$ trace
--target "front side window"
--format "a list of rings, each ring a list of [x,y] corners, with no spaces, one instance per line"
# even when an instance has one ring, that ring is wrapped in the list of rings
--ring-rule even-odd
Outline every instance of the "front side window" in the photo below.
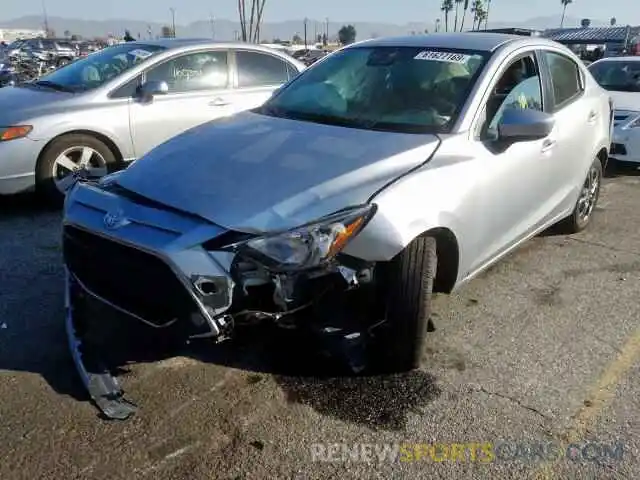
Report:
[[[278,86],[288,81],[289,77],[288,64],[284,61],[274,56],[265,53],[245,51],[236,51],[236,60],[238,75],[238,87],[261,87]]]
[[[582,87],[580,70],[577,64],[572,60],[564,55],[552,52],[546,51],[544,55],[549,68],[554,97],[554,106],[558,108],[566,104],[579,95],[582,91]]]
[[[487,122],[482,137],[497,139],[498,131],[498,126],[504,114],[507,109],[530,109],[542,111],[543,107],[541,82],[538,68],[534,55],[528,55],[511,63],[500,77],[492,91],[485,108]]]
[[[228,85],[228,74],[227,51],[218,50],[192,53],[179,56],[155,67],[146,73],[146,80],[164,81],[168,84],[170,93],[181,93],[217,89],[225,89]]]
[[[79,92],[95,89],[112,80],[134,67],[146,61],[154,55],[164,50],[164,47],[154,45],[128,44],[122,44],[107,48],[60,68],[49,74],[42,77],[34,83],[38,85],[46,86],[64,91]]]
[[[594,78],[600,86],[607,90],[613,91],[632,92],[640,92],[640,61],[606,60],[591,65],[589,69]]]
[[[411,47],[354,47],[337,52],[303,73],[257,110],[265,114],[358,128],[415,133],[446,132],[451,129],[486,61],[489,53],[472,51],[434,49]]]

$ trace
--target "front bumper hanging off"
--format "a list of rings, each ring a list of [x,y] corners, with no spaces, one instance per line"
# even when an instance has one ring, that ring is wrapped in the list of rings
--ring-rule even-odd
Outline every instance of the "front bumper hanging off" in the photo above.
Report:
[[[124,398],[124,393],[116,379],[101,362],[97,352],[91,352],[81,337],[74,321],[73,304],[70,297],[75,293],[71,290],[75,287],[69,273],[65,268],[65,325],[69,348],[78,373],[92,400],[107,419],[127,420],[136,410],[136,406]]]

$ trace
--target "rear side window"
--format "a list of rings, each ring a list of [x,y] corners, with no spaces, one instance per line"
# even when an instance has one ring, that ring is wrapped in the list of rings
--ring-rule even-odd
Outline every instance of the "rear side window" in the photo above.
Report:
[[[561,54],[546,51],[548,52],[544,52],[545,59],[549,69],[554,97],[554,109],[559,109],[566,105],[581,94],[583,90],[582,80],[579,66],[571,59]]]
[[[284,61],[274,56],[264,53],[245,51],[236,51],[236,60],[238,75],[238,88],[277,86],[288,81],[289,77],[288,64]]]

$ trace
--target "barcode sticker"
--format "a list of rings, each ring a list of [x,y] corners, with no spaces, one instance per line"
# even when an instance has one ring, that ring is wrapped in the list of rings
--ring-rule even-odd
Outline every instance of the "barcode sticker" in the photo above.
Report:
[[[129,52],[133,56],[144,59],[152,55],[152,53],[146,50],[140,49],[135,49]]]
[[[453,63],[466,64],[471,57],[465,54],[449,52],[437,51],[422,51],[413,58],[419,60],[428,60],[444,62]]]

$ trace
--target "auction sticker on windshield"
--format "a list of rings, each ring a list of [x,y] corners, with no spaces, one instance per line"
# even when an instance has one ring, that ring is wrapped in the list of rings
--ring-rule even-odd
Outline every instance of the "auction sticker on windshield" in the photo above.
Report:
[[[133,56],[144,59],[147,58],[152,55],[152,52],[146,51],[148,50],[139,49],[135,49],[129,52]]]
[[[452,63],[466,64],[471,57],[467,55],[459,53],[436,51],[421,51],[413,58],[419,60],[429,60]]]

